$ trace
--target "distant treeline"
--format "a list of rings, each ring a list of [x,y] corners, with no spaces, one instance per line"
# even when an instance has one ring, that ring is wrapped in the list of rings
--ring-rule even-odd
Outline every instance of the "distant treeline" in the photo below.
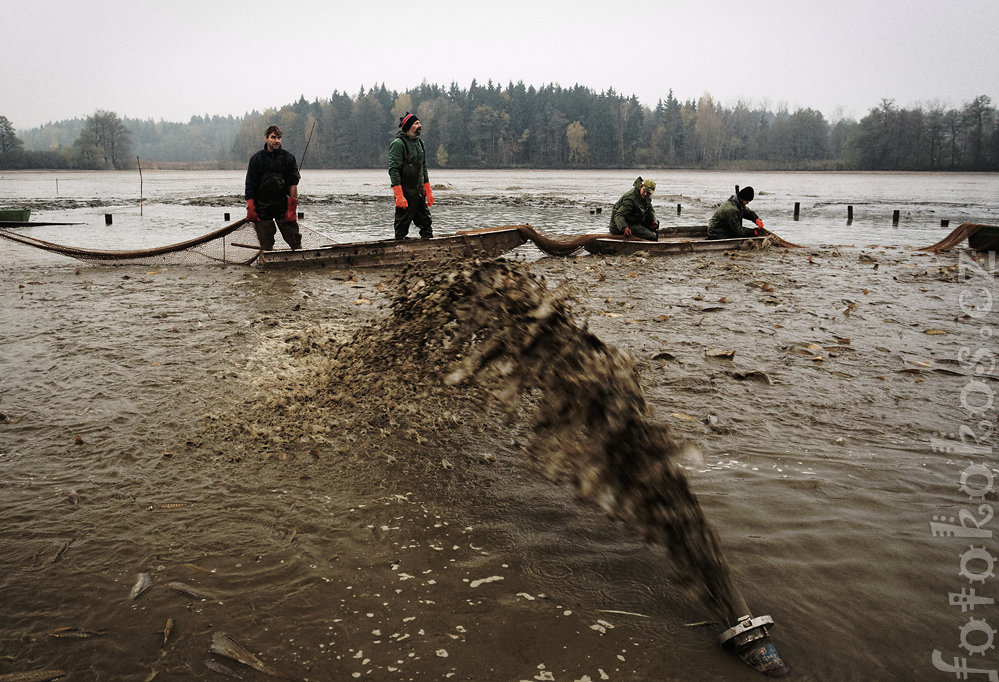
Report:
[[[143,163],[239,168],[263,145],[263,130],[274,122],[284,130],[284,146],[301,158],[309,139],[306,168],[376,168],[386,165],[386,149],[401,116],[410,111],[420,116],[431,167],[457,168],[729,168],[775,170],[922,170],[999,171],[999,119],[989,97],[982,94],[958,109],[946,109],[941,105],[903,109],[886,99],[858,121],[844,118],[831,123],[813,108],[773,111],[741,102],[728,109],[707,96],[682,102],[671,92],[653,108],[611,90],[598,93],[584,86],[478,85],[474,80],[467,89],[424,84],[400,94],[380,86],[351,95],[335,92],[327,99],[298,101],[275,110],[248,113],[242,117],[195,116],[187,124],[121,119],[113,112],[99,111],[87,119],[52,123],[17,135],[9,121],[0,115],[0,168],[129,168],[141,157]]]

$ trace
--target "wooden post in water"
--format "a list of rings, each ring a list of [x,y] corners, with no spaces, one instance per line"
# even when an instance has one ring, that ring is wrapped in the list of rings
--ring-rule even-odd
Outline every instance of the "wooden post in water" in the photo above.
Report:
[[[949,227],[949,219],[941,219],[940,223],[941,227]]]
[[[136,159],[140,177],[140,218],[143,214],[143,181],[141,165],[139,158],[137,155]]]
[[[679,202],[676,207],[677,216],[679,216],[681,214],[682,208],[682,206]]]
[[[800,208],[800,202],[795,202],[794,207],[794,213],[793,218],[794,222],[799,220]]]
[[[104,217],[106,226],[108,226],[112,225],[113,219],[112,214],[105,214]]]
[[[848,205],[847,210],[847,224],[848,226],[852,224],[853,220],[853,207],[852,205]]]
[[[229,222],[230,220],[230,214],[231,213],[228,212],[224,213],[224,220],[225,222]]]
[[[900,210],[897,209],[893,211],[892,222],[892,227],[898,227],[900,218]]]

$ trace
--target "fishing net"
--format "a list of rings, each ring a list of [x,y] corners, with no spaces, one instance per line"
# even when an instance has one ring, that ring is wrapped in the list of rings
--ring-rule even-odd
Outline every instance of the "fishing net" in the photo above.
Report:
[[[243,219],[222,228],[188,240],[164,246],[143,249],[113,250],[93,249],[50,242],[4,227],[0,227],[0,236],[9,241],[55,254],[88,262],[103,264],[193,265],[214,263],[247,265],[253,263],[259,255],[260,249],[254,225]],[[303,248],[317,248],[330,243],[330,239],[299,224],[302,235]],[[277,239],[279,243],[281,238],[279,233]]]
[[[986,228],[994,227],[982,224],[970,223],[962,223],[944,238],[934,244],[917,250],[922,251],[937,252],[948,251],[967,240],[972,247],[980,251],[990,251],[999,249],[999,235],[990,235],[979,240],[973,239],[979,232]]]
[[[531,241],[543,252],[551,256],[561,257],[568,256],[582,249],[595,240],[608,236],[607,234],[586,234],[564,240],[559,240],[544,236],[538,232],[530,225],[519,225],[518,229],[524,237]]]

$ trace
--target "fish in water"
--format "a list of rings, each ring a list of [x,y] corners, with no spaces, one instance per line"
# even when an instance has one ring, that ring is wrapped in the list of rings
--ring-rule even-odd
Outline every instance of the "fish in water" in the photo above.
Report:
[[[0,682],[47,682],[65,677],[69,674],[63,670],[51,669],[48,670],[40,670],[8,673],[0,674]]]
[[[162,637],[161,648],[165,648],[166,644],[174,626],[174,618],[168,618],[162,631]]]
[[[129,598],[133,600],[138,598],[140,596],[152,585],[153,581],[152,576],[148,573],[140,573],[135,584],[133,586],[129,594]]]
[[[184,596],[197,600],[202,600],[213,599],[212,595],[201,591],[184,583],[178,582],[169,582],[167,587]]]
[[[205,666],[214,671],[227,676],[239,679],[244,679],[241,675],[232,669],[218,662],[211,659],[205,659]]]
[[[244,647],[236,642],[226,633],[216,631],[213,634],[209,652],[231,659],[255,669],[270,676],[283,678],[287,677],[251,653]]]
[[[94,631],[73,627],[60,627],[49,632],[50,637],[63,638],[87,638],[106,635],[106,631]]]
[[[72,540],[64,542],[52,560],[52,564],[58,562],[61,557],[66,551],[70,547]]]

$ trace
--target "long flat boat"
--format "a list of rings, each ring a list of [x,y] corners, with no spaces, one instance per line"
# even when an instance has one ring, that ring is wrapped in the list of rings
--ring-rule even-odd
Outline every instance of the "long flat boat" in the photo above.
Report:
[[[795,246],[769,232],[759,236],[719,239],[707,239],[708,226],[703,225],[666,228],[660,232],[659,241],[653,242],[631,237],[607,234],[601,235],[584,245],[588,252],[599,255],[627,255],[640,253],[651,256],[671,255],[694,252],[744,250],[763,248],[772,243],[781,246]]]
[[[310,249],[261,251],[258,260],[259,266],[266,268],[295,267],[307,266],[337,268],[355,268],[403,265],[413,262],[434,262],[460,258],[499,256],[525,243],[527,238],[517,225],[461,231],[453,235],[425,239],[387,240],[333,244]]]

